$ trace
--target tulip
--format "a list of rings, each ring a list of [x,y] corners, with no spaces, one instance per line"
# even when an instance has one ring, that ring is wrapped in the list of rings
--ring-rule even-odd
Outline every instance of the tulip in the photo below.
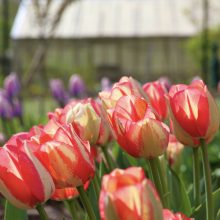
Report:
[[[74,187],[68,187],[70,188],[56,189],[54,193],[51,197],[52,200],[60,201],[68,199],[71,199],[77,197],[79,194],[76,188]]]
[[[81,98],[85,97],[86,93],[86,90],[85,85],[83,81],[79,75],[77,74],[73,74],[70,79],[69,82],[69,91],[70,95],[74,97]]]
[[[101,107],[99,103],[98,103],[94,100],[90,98],[86,99],[78,101],[78,102],[74,101],[67,105],[64,109],[62,114],[58,118],[65,123],[71,123],[75,129],[77,133],[83,140],[87,140],[92,145],[102,145],[106,143],[110,140],[111,136],[110,130],[104,117],[102,113]]]
[[[56,131],[53,136],[46,134],[42,131],[42,133],[38,135],[31,138],[32,148],[35,155],[42,163],[45,167],[50,173],[54,181],[56,189],[70,187],[75,187],[83,185],[86,182],[93,177],[95,169],[94,162],[90,152],[90,147],[88,142],[85,142],[80,139],[71,126],[60,126]]]
[[[79,192],[78,192],[76,187],[66,187],[68,188],[57,189],[59,188],[55,189],[55,190],[54,194],[51,197],[52,200],[60,201],[63,200],[67,200],[72,199],[78,196],[79,196]],[[88,180],[84,185],[84,190],[88,190],[87,189],[89,186],[90,182]]]
[[[115,108],[108,110],[108,115],[109,121],[114,132],[118,143],[126,152],[135,157],[153,158],[163,154],[165,151],[168,144],[169,133],[168,128],[165,124],[158,120],[156,118],[145,99],[139,97],[131,96],[122,96],[116,104]]]
[[[179,142],[173,134],[170,134],[169,137],[169,142],[166,153],[167,153],[167,157],[169,162],[169,165],[172,167],[176,166],[180,161],[181,152],[183,151],[184,147],[184,145]]]
[[[121,78],[119,82],[114,84],[111,90],[112,91],[103,91],[99,93],[99,96],[102,102],[103,106],[106,110],[114,107],[119,99],[123,96],[130,95],[134,95],[139,97],[144,96],[145,98],[145,94],[138,82],[131,77],[125,77],[125,76]]]
[[[187,217],[183,214],[179,212],[180,213],[175,213],[175,214],[171,212],[171,211],[167,209],[163,209],[163,220],[193,220],[193,218],[189,218]]]
[[[170,115],[173,123],[173,127],[175,135],[179,141],[185,145],[194,146],[198,146],[200,142],[200,139],[205,139],[206,143],[210,142],[219,128],[219,121],[220,121],[218,108],[213,98],[209,92],[206,85],[202,81],[197,80],[189,85],[189,86],[181,84],[177,85],[171,87],[168,98],[169,102],[170,110]]]
[[[40,203],[44,203],[46,201],[50,198],[54,191],[54,184],[52,179],[50,175],[37,158],[33,154],[30,149],[29,142],[25,140],[22,145],[16,147],[12,146],[6,144],[4,147],[0,148],[0,191],[13,205],[17,207],[26,209],[34,207]]]
[[[9,97],[11,99],[19,94],[21,87],[18,77],[16,73],[12,73],[10,74],[5,78],[4,83],[4,89],[6,90]]]
[[[64,88],[63,82],[59,79],[51,79],[50,82],[50,89],[52,94],[55,99],[59,104],[59,105],[63,106],[67,103],[68,99],[68,96]]]
[[[161,82],[157,81],[153,82],[147,83],[143,85],[143,89],[147,95],[148,97],[148,99],[151,105],[155,110],[160,117],[161,121],[162,120],[166,119],[167,115],[167,107],[165,95],[167,92],[164,86]]]
[[[102,184],[99,202],[100,215],[102,220],[125,220],[129,219],[136,220],[162,220],[162,206],[156,190],[151,182],[144,176],[144,172],[142,168],[135,167],[131,167],[125,170],[116,169],[109,174],[104,176],[102,180]]]

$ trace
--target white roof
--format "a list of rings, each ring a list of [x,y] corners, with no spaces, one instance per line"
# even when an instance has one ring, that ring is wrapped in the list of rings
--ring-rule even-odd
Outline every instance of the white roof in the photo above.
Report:
[[[56,38],[86,38],[109,37],[139,37],[172,36],[192,36],[198,31],[201,26],[201,4],[197,4],[202,0],[79,0],[70,4],[63,14],[62,18],[55,31],[54,36]],[[51,22],[56,14],[60,4],[62,3],[62,0],[53,0],[51,5],[47,22],[44,27],[40,26],[36,19],[34,7],[31,0],[23,0],[20,6],[14,22],[11,34],[12,39],[38,38],[42,32],[47,35],[51,26]],[[220,23],[220,3],[210,15],[211,21],[212,24]],[[215,3],[220,1],[218,0],[210,0]],[[196,19],[197,25],[191,21]],[[45,1],[41,0],[42,6]]]

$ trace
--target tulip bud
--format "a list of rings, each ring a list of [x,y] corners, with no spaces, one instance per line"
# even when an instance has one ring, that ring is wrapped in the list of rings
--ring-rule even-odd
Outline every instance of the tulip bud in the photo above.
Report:
[[[97,142],[99,135],[101,120],[100,118],[95,111],[90,103],[82,104],[83,103],[78,103],[67,113],[66,118],[66,123],[73,123],[73,125],[76,130],[76,131],[83,140],[87,140],[91,143],[89,144],[94,144]]]
[[[69,89],[70,95],[74,97],[81,98],[85,97],[86,93],[86,90],[85,85],[83,81],[79,75],[77,74],[73,74],[70,79],[69,82]]]
[[[110,139],[111,138],[111,134],[110,129],[102,111],[100,103],[90,98],[86,99],[85,99],[78,101],[73,101],[66,105],[63,111],[59,116],[55,116],[56,120],[60,121],[60,123],[65,123],[63,124],[71,123],[73,126],[78,135],[84,140],[89,141],[92,146],[97,145],[103,145],[107,143]]]
[[[7,146],[7,143],[4,147],[0,148],[0,192],[15,206],[19,208],[31,208],[35,207],[38,203],[43,203],[49,199],[54,191],[54,184],[52,178],[48,172],[39,161],[33,154],[30,149],[29,143],[25,140],[22,145],[18,146]]]
[[[201,81],[196,80],[188,86],[183,84],[172,86],[169,92],[169,102],[170,114],[173,125],[175,135],[179,141],[185,145],[194,146],[198,146],[200,142],[200,139],[205,139],[206,143],[210,142],[219,128],[220,119],[219,114],[218,108],[213,98],[209,92],[206,85]]]
[[[149,180],[145,178],[143,169],[136,167],[131,167],[125,170],[116,169],[109,174],[104,176],[102,180],[102,184],[99,202],[100,215],[102,220],[127,220],[128,218],[134,220],[162,220],[162,206],[160,200],[156,191],[153,185]]]
[[[118,143],[126,152],[135,157],[140,157],[149,158],[156,157],[164,153],[168,144],[169,130],[167,126],[162,122],[157,120],[154,114],[151,110],[145,99],[139,97],[131,96],[124,96],[119,99],[114,109],[108,110],[109,121],[114,132]]]

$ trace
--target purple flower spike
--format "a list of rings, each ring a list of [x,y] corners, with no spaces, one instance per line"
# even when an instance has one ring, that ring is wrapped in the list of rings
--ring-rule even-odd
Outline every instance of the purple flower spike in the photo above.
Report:
[[[23,112],[22,106],[20,101],[18,100],[20,99],[14,99],[12,105],[13,103],[13,116],[16,117],[21,117]]]
[[[80,76],[77,74],[73,74],[70,79],[69,82],[69,92],[71,96],[79,98],[82,98],[86,96],[86,88],[84,83]]]
[[[162,83],[162,84],[167,90],[168,92],[169,90],[172,85],[172,84],[168,77],[164,76],[165,77],[161,77],[157,80],[161,83]]]
[[[64,106],[68,101],[68,96],[64,88],[63,82],[59,79],[51,79],[49,83],[50,85],[50,89],[52,94],[55,99],[59,104],[60,106]]]
[[[0,143],[1,145],[5,143],[4,142],[6,141],[6,138],[3,133],[0,132]]]
[[[5,95],[2,91],[1,89],[0,96],[0,117],[6,119],[8,119],[12,118],[13,115],[13,111],[11,103],[9,101]]]
[[[108,79],[110,78],[104,77],[101,79],[101,91],[110,91],[112,87],[112,84],[110,80]]]
[[[5,78],[4,83],[4,89],[7,91],[9,99],[11,99],[19,94],[21,87],[20,82],[16,73],[12,73],[10,74]]]

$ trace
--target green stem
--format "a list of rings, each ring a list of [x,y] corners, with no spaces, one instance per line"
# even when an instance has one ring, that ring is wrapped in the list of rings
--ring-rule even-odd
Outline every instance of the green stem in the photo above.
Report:
[[[154,183],[156,187],[156,188],[159,192],[160,197],[164,208],[165,206],[165,201],[163,195],[163,191],[162,186],[160,181],[160,177],[158,171],[157,163],[155,158],[151,158],[153,159],[149,159],[149,162],[150,166],[153,176]]]
[[[203,170],[205,177],[205,182],[206,200],[206,219],[209,220],[214,220],[214,211],[213,206],[212,193],[211,176],[211,172],[209,163],[208,156],[207,146],[204,140],[202,139],[200,140],[202,151],[203,166]]]
[[[77,186],[78,193],[79,191],[81,201],[83,204],[83,205],[87,212],[90,219],[91,220],[96,220],[96,217],[90,202],[88,197],[85,192],[83,188],[83,186],[79,186],[78,188]]]
[[[92,182],[93,184],[94,189],[98,200],[99,197],[100,189],[98,178],[96,173],[95,175]]]
[[[65,200],[63,201],[65,205],[69,211],[71,215],[73,220],[77,220],[78,218],[77,213],[77,209],[76,208],[74,199],[70,199],[72,200]]]
[[[43,220],[49,220],[49,219],[46,213],[42,204],[38,204],[36,207],[37,210],[40,216],[40,219]]]
[[[153,183],[154,181],[153,175],[152,171],[149,160],[146,160],[147,164],[147,167],[148,175],[150,179],[150,181],[151,179]]]
[[[194,197],[195,207],[197,207],[200,203],[200,161],[199,154],[200,149],[197,147],[195,148],[193,148],[193,177],[194,193]]]
[[[106,160],[107,164],[108,167],[110,171],[114,170],[115,168],[115,166],[109,153],[107,149],[108,148],[104,146],[100,148],[102,149],[102,150]]]
[[[167,177],[165,173],[162,169],[160,160],[159,158],[155,158],[156,163],[158,170],[158,172],[160,179],[162,187],[163,194],[165,205],[164,203],[164,208],[169,208],[170,204],[169,199],[169,194],[167,182]]]

